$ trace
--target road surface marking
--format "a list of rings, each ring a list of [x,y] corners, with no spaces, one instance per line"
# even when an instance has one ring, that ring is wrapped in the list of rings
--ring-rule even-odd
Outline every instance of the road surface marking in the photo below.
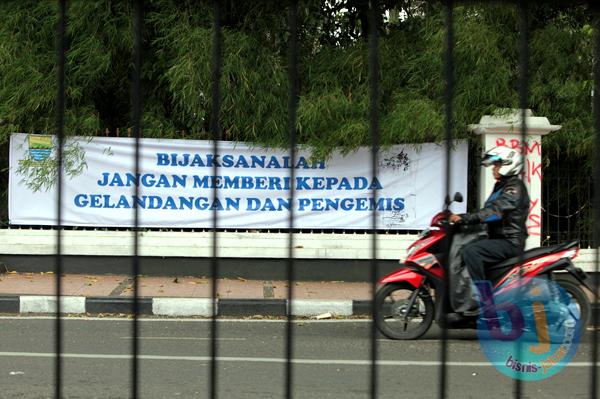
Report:
[[[137,339],[148,340],[208,340],[206,341],[213,339],[209,337],[152,337],[148,337],[138,336]],[[247,338],[216,338],[217,341],[245,341]],[[127,339],[131,340],[134,337],[128,336],[120,337],[118,338],[122,339]]]
[[[335,365],[358,366],[371,366],[371,360],[315,359],[292,359],[292,363],[303,365]],[[283,364],[287,362],[287,358],[249,357],[216,357],[217,362],[260,363],[272,363]],[[156,360],[179,361],[208,362],[213,359],[208,356],[180,356],[158,355],[139,355],[138,360]],[[62,353],[61,357],[67,359],[103,359],[130,360],[134,357],[129,354],[94,354]],[[403,360],[405,361],[383,360],[379,360],[375,363],[379,366],[406,366],[437,367],[441,365],[441,361]],[[0,357],[21,357],[44,358],[56,358],[56,353],[16,352],[0,352]],[[493,364],[489,362],[446,362],[446,365],[452,367],[491,367]],[[571,362],[565,367],[590,367],[593,362]],[[600,361],[595,364],[600,366]]]

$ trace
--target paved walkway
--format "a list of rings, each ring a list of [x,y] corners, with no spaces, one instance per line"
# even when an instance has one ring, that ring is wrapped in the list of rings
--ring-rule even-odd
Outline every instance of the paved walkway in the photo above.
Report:
[[[326,314],[344,316],[364,315],[370,312],[371,288],[369,283],[344,282],[336,281],[312,282],[294,281],[292,304],[287,300],[288,290],[287,281],[251,280],[238,279],[217,279],[217,294],[216,309],[220,316],[284,316],[288,314],[299,316],[314,316]],[[169,316],[210,316],[214,312],[211,279],[197,277],[169,277],[141,276],[138,280],[138,314]],[[125,275],[91,275],[69,274],[61,277],[61,312],[71,314],[134,313],[133,277]],[[0,275],[0,313],[56,313],[56,276],[52,273],[23,273],[9,272]]]
[[[133,297],[133,278],[125,275],[90,275],[70,274],[61,277],[62,295],[67,296],[102,297]],[[140,276],[138,285],[140,297],[151,297],[211,298],[211,280],[207,278],[191,277],[170,277]],[[296,299],[349,300],[371,300],[371,288],[369,283],[343,282],[339,281],[313,282],[299,281],[294,283],[293,294]],[[288,281],[248,280],[240,278],[236,279],[217,279],[217,297],[235,299],[286,299],[288,292]],[[23,273],[9,272],[0,275],[0,295],[56,295],[56,276],[52,273]]]

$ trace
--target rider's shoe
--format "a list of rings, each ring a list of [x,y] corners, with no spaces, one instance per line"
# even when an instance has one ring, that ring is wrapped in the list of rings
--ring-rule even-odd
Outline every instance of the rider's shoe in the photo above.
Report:
[[[462,322],[466,319],[466,317],[459,313],[452,312],[446,314],[446,318],[445,319],[448,324],[453,324],[457,323]]]

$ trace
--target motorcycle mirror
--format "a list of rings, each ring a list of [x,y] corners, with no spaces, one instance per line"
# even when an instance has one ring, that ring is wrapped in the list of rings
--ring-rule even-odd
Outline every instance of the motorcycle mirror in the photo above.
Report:
[[[461,193],[460,192],[456,192],[454,195],[454,202],[458,202],[459,203],[463,202],[463,197]]]
[[[449,195],[448,194],[445,198],[444,202],[446,206],[449,206],[452,202]]]

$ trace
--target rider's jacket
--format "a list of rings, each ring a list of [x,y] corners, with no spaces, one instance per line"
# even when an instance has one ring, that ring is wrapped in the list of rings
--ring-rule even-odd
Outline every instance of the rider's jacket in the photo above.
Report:
[[[469,224],[480,223],[484,223],[488,224],[489,239],[506,239],[516,246],[523,246],[526,238],[528,235],[526,225],[530,202],[527,190],[522,180],[517,176],[510,176],[508,177],[502,177],[495,185],[492,193],[487,199],[483,208],[476,212],[461,215],[463,222]]]

